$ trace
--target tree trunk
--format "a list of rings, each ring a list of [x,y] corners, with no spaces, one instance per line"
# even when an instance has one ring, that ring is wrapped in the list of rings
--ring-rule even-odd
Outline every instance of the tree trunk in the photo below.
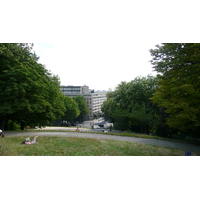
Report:
[[[3,132],[4,130],[4,122],[2,121],[0,121],[0,128]]]
[[[6,117],[2,116],[0,118],[0,128],[3,132],[4,130],[4,125],[7,119]]]
[[[149,134],[149,125],[146,125],[145,128],[146,130],[145,131],[148,136]]]
[[[20,125],[21,125],[20,129],[23,130],[24,130],[25,126],[25,122],[21,122]]]

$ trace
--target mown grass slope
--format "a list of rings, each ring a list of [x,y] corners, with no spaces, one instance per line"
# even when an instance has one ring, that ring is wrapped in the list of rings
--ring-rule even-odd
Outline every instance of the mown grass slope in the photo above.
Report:
[[[66,137],[50,136],[52,137],[46,136],[41,136],[37,138],[38,143],[31,145],[23,145],[19,144],[25,139],[21,135],[16,137],[6,137],[0,140],[0,146],[1,144],[0,153],[1,156],[184,156],[185,153],[184,150],[169,148],[158,146],[142,144],[128,142],[122,141],[104,140],[100,139],[93,139]],[[200,153],[194,152],[198,156]]]

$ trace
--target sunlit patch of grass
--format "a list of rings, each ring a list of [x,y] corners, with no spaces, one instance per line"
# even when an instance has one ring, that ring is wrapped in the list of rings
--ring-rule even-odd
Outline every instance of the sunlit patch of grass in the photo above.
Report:
[[[6,137],[0,140],[0,146],[1,144],[0,153],[1,156],[184,156],[184,150],[163,147],[151,145],[141,144],[122,141],[106,140],[98,139],[76,138],[71,137],[45,136],[41,136],[37,138],[38,143],[31,145],[22,145],[20,144],[25,138],[21,136],[15,136],[11,137]],[[194,152],[198,156],[200,153]]]

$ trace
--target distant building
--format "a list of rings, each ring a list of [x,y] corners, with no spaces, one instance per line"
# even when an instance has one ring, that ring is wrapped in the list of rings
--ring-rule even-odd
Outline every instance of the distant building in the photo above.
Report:
[[[75,97],[79,95],[83,96],[85,101],[87,104],[87,106],[89,109],[90,110],[89,115],[85,116],[85,120],[91,120],[94,118],[94,114],[97,113],[101,113],[101,107],[103,103],[106,99],[106,93],[102,94],[94,92],[94,90],[89,89],[89,87],[85,85],[86,86],[61,86],[61,90],[63,94],[69,97]]]

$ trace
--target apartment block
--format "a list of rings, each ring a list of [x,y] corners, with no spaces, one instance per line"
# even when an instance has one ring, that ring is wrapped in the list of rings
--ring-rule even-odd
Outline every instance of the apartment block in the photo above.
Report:
[[[83,96],[86,103],[87,103],[87,107],[88,107],[90,111],[88,116],[85,116],[85,120],[91,120],[94,118],[94,114],[100,112],[101,114],[101,107],[103,103],[106,99],[106,95],[105,94],[95,93],[94,90],[89,89],[89,87],[85,85],[86,86],[61,86],[61,90],[64,95],[71,97],[75,97],[79,95]]]

